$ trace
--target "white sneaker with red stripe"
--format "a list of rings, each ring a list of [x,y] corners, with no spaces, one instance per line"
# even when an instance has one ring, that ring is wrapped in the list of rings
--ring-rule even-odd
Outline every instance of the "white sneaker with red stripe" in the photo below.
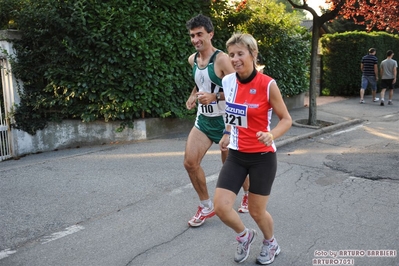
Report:
[[[205,220],[214,216],[215,214],[213,205],[211,209],[203,206],[199,206],[197,212],[188,222],[189,225],[193,227],[197,227],[202,225],[205,221]]]
[[[238,207],[238,212],[243,213],[247,213],[248,211],[248,194],[244,194],[242,198],[241,204],[239,208]]]

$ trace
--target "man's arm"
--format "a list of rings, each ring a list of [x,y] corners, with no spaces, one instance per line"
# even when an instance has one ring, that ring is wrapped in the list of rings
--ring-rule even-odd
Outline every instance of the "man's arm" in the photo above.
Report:
[[[374,69],[376,80],[378,80],[378,65],[376,64],[374,64]]]
[[[190,110],[196,107],[196,103],[197,97],[196,95],[197,91],[197,86],[195,85],[187,101],[186,102],[186,107],[189,111]]]
[[[215,65],[217,68],[217,73],[218,77],[222,78],[227,75],[232,73],[236,71],[235,70],[231,62],[230,58],[226,53],[222,52],[223,53],[219,53],[216,59]],[[224,93],[222,92],[220,92],[220,100],[225,100]]]
[[[196,102],[197,98],[196,93],[198,89],[196,85],[195,85],[192,90],[189,97],[186,102],[186,107],[189,111],[190,110],[196,107]],[[194,61],[195,53],[194,53],[190,55],[188,59],[188,62],[192,68],[194,65]]]

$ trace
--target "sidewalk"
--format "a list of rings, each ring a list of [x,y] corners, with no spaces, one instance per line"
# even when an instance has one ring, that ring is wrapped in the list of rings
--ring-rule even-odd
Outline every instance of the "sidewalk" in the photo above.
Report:
[[[334,131],[357,124],[362,123],[363,119],[355,116],[344,116],[334,113],[337,104],[343,106],[347,109],[359,107],[357,105],[353,105],[353,100],[349,98],[329,96],[321,96],[316,99],[317,108],[316,106],[316,120],[326,122],[331,125],[309,126],[307,123],[309,116],[309,98],[305,97],[304,103],[303,107],[290,110],[289,111],[293,121],[293,125],[287,133],[276,141],[276,145],[280,147],[302,139],[311,138],[326,133]],[[272,123],[272,127],[274,127],[278,121],[277,117],[273,114]],[[352,115],[356,113],[351,111]]]
[[[381,115],[392,112],[399,112],[399,92],[397,88],[394,93],[394,105],[381,107],[377,102],[373,103],[370,96],[365,96],[366,104],[360,105],[357,97],[323,96],[319,96],[316,101],[317,105],[317,120],[332,123],[328,126],[318,127],[305,125],[303,122],[308,120],[309,112],[308,103],[310,99],[306,96],[304,100],[304,106],[302,107],[289,110],[291,116],[293,121],[293,125],[285,135],[276,140],[277,148],[303,139],[315,137],[322,134],[335,131],[361,123],[368,119],[370,112],[375,113],[381,113]],[[81,145],[77,148],[57,149],[58,153],[61,153],[67,156],[83,153],[90,153],[94,151],[107,149],[119,144],[117,140],[104,145]],[[161,130],[164,134],[157,137],[155,139],[171,139],[175,138],[186,139],[191,129],[191,125],[187,126],[182,126],[179,133],[168,133],[168,129]],[[22,157],[28,157],[32,161],[39,161],[43,158],[57,156],[53,151],[26,155]],[[277,124],[278,120],[277,116],[273,113],[271,126],[272,128]],[[0,162],[0,169],[4,166],[10,164],[11,159],[7,164],[6,161]],[[132,143],[137,142],[143,140],[132,141]],[[363,110],[366,112],[359,112]],[[371,105],[373,109],[370,109]]]

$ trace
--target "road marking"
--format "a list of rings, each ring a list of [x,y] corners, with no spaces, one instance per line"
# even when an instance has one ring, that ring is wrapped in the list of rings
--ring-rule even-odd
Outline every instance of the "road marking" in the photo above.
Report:
[[[39,240],[43,244],[49,243],[50,242],[61,238],[72,234],[80,231],[84,229],[84,227],[79,225],[75,225],[71,226],[62,231],[54,233],[48,236],[45,236]],[[0,260],[8,257],[13,254],[17,252],[16,250],[5,249],[5,250],[0,251]]]
[[[190,188],[193,188],[192,184],[190,183],[184,186],[179,187],[171,191],[170,194],[174,195],[179,194],[183,192],[183,190]],[[218,178],[218,174],[214,174],[207,177],[206,178],[206,183],[209,183],[214,181]]]
[[[49,243],[50,242],[61,238],[72,234],[80,231],[84,229],[84,227],[79,225],[75,225],[71,226],[62,231],[54,233],[48,236],[43,237],[40,241],[43,244]]]
[[[357,125],[357,126],[350,128],[346,130],[336,132],[331,135],[333,136],[349,132],[355,130],[360,127],[363,127],[363,125]]]
[[[6,249],[1,251],[0,252],[0,260],[6,258],[15,253],[17,252],[14,250]]]

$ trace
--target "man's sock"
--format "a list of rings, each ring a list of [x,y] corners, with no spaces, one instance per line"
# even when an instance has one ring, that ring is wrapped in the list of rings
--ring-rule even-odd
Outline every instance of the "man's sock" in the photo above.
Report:
[[[212,201],[210,200],[212,199],[208,199],[206,200],[200,201],[201,205],[207,208],[212,209],[213,205]]]

